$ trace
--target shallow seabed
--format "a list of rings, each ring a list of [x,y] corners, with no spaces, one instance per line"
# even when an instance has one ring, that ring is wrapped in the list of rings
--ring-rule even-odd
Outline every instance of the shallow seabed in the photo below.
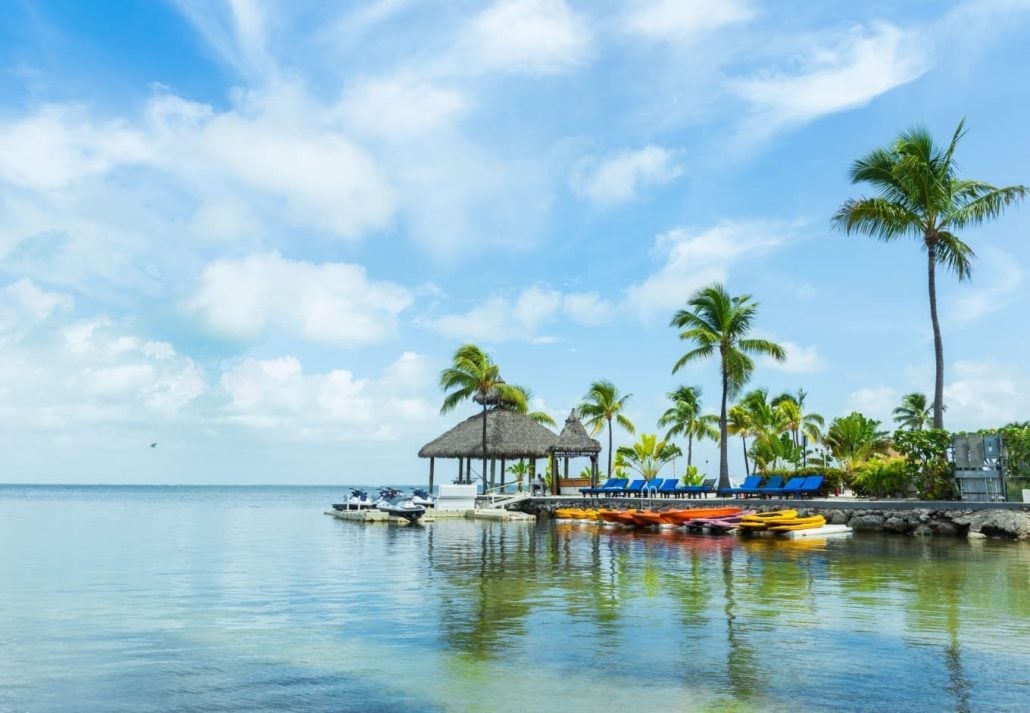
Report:
[[[298,711],[905,710],[1030,711],[1030,545],[870,536],[821,541],[764,541],[660,533],[637,534],[581,525],[441,521],[414,528],[340,522],[320,513],[342,491],[317,488],[0,487],[0,711]]]

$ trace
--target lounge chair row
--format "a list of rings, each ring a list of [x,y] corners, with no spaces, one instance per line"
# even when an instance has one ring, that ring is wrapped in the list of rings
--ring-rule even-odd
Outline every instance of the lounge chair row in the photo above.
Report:
[[[783,478],[778,476],[772,476],[763,484],[762,476],[754,475],[747,477],[740,487],[718,490],[719,497],[748,497],[752,496],[769,497],[812,497],[818,495],[824,486],[825,476],[793,477],[785,485]]]
[[[627,479],[617,478],[611,478],[602,486],[595,488],[579,488],[584,497],[591,495],[611,497],[619,496],[623,497],[630,496],[651,497],[655,496],[666,497],[703,497],[709,493],[715,493],[715,479],[705,480],[701,485],[683,486],[678,478],[671,478],[665,479],[655,478],[650,481],[638,479],[631,482]]]

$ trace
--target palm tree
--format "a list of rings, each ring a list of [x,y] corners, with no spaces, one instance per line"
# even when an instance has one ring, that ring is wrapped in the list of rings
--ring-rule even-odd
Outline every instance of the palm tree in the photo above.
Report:
[[[958,143],[964,134],[964,120],[959,123],[947,148],[938,146],[925,128],[918,127],[902,133],[891,147],[877,149],[855,162],[849,171],[852,183],[867,182],[879,193],[873,198],[848,199],[838,210],[833,220],[845,233],[860,232],[887,243],[908,234],[916,239],[927,255],[928,287],[936,366],[933,406],[933,428],[943,428],[943,400],[944,368],[943,347],[937,309],[936,270],[938,263],[955,273],[960,280],[969,279],[974,252],[955,232],[997,218],[1007,206],[1024,198],[1028,189],[1021,185],[998,187],[976,180],[957,178],[953,156]]]
[[[499,405],[505,402],[515,405],[524,412],[528,409],[521,390],[504,382],[500,375],[499,367],[493,362],[489,355],[477,346],[472,344],[464,344],[457,349],[452,358],[452,365],[441,372],[439,385],[446,394],[440,413],[448,413],[465,400],[472,399],[482,404],[483,423],[482,428],[482,474],[485,483],[487,464],[487,410],[489,405]]]
[[[770,341],[748,337],[759,305],[750,295],[730,296],[721,284],[717,283],[700,289],[687,301],[693,311],[679,310],[672,319],[670,325],[681,329],[680,338],[695,343],[696,347],[682,356],[673,367],[673,374],[688,363],[719,354],[722,392],[720,418],[720,471],[719,488],[730,488],[727,447],[727,399],[731,394],[735,395],[749,379],[754,369],[753,355],[766,355],[782,362],[786,357],[785,349]]]
[[[553,427],[557,425],[553,417],[549,414],[543,411],[528,411],[529,404],[533,397],[531,390],[527,387],[512,384],[511,388],[517,391],[521,394],[521,399],[516,402],[510,401],[502,397],[499,400],[498,407],[522,413],[532,420],[542,425],[547,425]]]
[[[695,438],[700,441],[706,438],[717,440],[718,432],[714,424],[717,420],[717,416],[701,413],[701,388],[696,386],[683,386],[667,395],[673,402],[673,406],[666,410],[656,423],[660,427],[669,427],[664,439],[668,440],[675,436],[686,436],[688,441],[687,462],[688,470],[692,463],[692,443]]]
[[[751,472],[748,456],[747,437],[751,434],[754,429],[751,415],[747,409],[738,404],[730,407],[727,416],[727,431],[728,435],[739,435],[742,440],[745,469],[745,474],[750,476]]]
[[[773,399],[772,404],[780,413],[787,424],[788,429],[791,433],[795,447],[801,447],[801,436],[806,436],[811,443],[818,443],[822,438],[822,429],[825,425],[825,418],[817,413],[804,413],[804,401],[807,394],[803,389],[799,389],[796,394],[784,393]]]
[[[592,435],[596,435],[607,424],[609,440],[608,449],[608,473],[611,478],[613,451],[612,444],[613,440],[612,427],[613,418],[627,431],[631,434],[635,434],[635,426],[622,412],[626,402],[633,394],[627,394],[620,397],[617,387],[611,381],[603,380],[592,383],[588,391],[578,409],[579,413],[584,417],[584,424],[592,428]]]
[[[900,428],[910,430],[924,430],[931,421],[931,412],[932,406],[928,404],[925,394],[914,392],[902,396],[901,405],[892,411],[894,420]]]
[[[683,453],[678,446],[666,440],[659,440],[657,434],[642,433],[638,441],[631,446],[623,446],[618,449],[618,453],[626,466],[638,472],[647,481],[651,481],[661,470],[668,463]]]
[[[889,440],[886,433],[879,430],[880,422],[866,417],[858,412],[853,412],[847,416],[835,418],[827,431],[824,442],[841,466],[850,473],[856,466],[867,460],[874,454],[886,452],[889,445]]]

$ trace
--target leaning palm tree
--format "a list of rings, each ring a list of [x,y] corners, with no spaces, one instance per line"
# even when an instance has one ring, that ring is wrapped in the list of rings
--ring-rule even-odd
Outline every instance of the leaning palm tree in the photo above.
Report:
[[[505,402],[515,405],[524,412],[527,408],[523,394],[518,388],[508,384],[501,378],[499,368],[492,360],[489,355],[477,346],[472,344],[464,344],[457,349],[452,358],[452,365],[441,372],[439,384],[446,394],[440,413],[447,413],[466,400],[471,399],[481,403],[483,419],[482,430],[482,476],[485,480],[487,467],[487,410],[490,405],[499,405]]]
[[[841,206],[834,217],[835,224],[847,234],[858,231],[887,243],[908,234],[916,239],[927,256],[928,287],[936,366],[933,406],[933,428],[943,428],[944,358],[936,295],[936,269],[939,264],[955,273],[960,281],[969,278],[975,253],[955,232],[996,219],[1006,207],[1025,197],[1028,188],[1021,185],[998,187],[981,181],[957,178],[953,156],[958,142],[964,134],[964,119],[958,126],[947,148],[938,146],[925,128],[918,127],[901,134],[891,147],[877,149],[854,162],[849,173],[853,183],[866,182],[872,186],[878,195],[871,198],[850,199]]]
[[[893,409],[893,419],[900,428],[908,430],[924,430],[931,422],[931,414],[932,406],[928,403],[925,394],[914,392],[903,396],[899,407]]]
[[[662,414],[657,423],[659,427],[669,427],[664,439],[668,440],[675,436],[686,436],[688,441],[687,460],[688,470],[692,463],[692,445],[695,438],[699,441],[706,439],[718,440],[718,431],[714,424],[718,418],[712,414],[701,414],[701,388],[696,386],[683,386],[667,395],[674,404]]]
[[[770,341],[749,337],[759,304],[749,295],[730,296],[721,284],[717,283],[697,290],[687,302],[691,310],[679,310],[672,319],[671,326],[681,329],[680,338],[694,343],[696,347],[682,356],[673,367],[673,374],[688,363],[718,355],[720,362],[721,384],[722,389],[720,419],[720,469],[719,488],[730,488],[727,447],[727,401],[729,396],[737,394],[750,377],[754,369],[752,356],[765,355],[782,362],[787,357],[784,348]]]
[[[622,412],[626,402],[633,394],[627,394],[620,397],[618,389],[614,384],[606,380],[592,383],[582,402],[578,408],[579,412],[584,418],[584,424],[592,429],[592,435],[597,435],[606,424],[609,438],[608,451],[608,473],[610,478],[612,472],[613,444],[612,421],[614,420],[631,434],[635,434],[635,426]]]

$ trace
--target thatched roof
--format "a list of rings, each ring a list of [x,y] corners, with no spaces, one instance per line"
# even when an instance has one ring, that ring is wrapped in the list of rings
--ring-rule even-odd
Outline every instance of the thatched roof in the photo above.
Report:
[[[565,425],[552,448],[552,452],[557,455],[592,455],[600,452],[601,447],[598,441],[589,437],[574,408],[566,420]]]
[[[487,457],[498,458],[548,457],[550,448],[556,441],[555,434],[523,414],[509,410],[493,408],[487,410]],[[468,457],[483,458],[482,441],[483,414],[481,412],[462,422],[424,446],[418,453],[419,457],[453,458]]]

